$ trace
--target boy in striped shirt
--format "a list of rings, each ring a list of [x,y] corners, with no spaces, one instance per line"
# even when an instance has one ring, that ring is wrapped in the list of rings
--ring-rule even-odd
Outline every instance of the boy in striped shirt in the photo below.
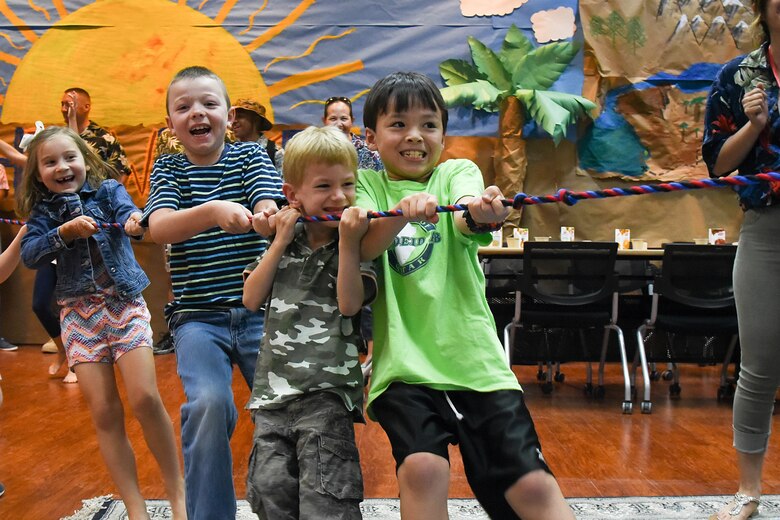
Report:
[[[266,247],[266,242],[252,230],[252,215],[276,207],[276,200],[282,198],[281,179],[264,150],[256,143],[225,143],[225,134],[233,113],[225,85],[217,75],[204,67],[188,67],[178,72],[169,85],[166,102],[168,127],[183,145],[184,153],[161,156],[155,164],[151,178],[151,188],[143,219],[154,242],[171,245],[171,273],[174,301],[166,307],[166,315],[174,340],[178,370],[187,400],[182,406],[182,439],[188,516],[190,520],[235,518],[236,500],[233,484],[232,460],[229,442],[238,417],[232,393],[232,364],[236,364],[248,386],[252,385],[255,364],[263,330],[263,313],[250,311],[242,306],[243,271]]]

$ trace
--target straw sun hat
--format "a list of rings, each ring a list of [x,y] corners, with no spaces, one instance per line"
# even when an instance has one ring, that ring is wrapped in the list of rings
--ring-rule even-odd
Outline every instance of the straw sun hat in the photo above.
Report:
[[[232,108],[250,111],[258,115],[260,119],[259,131],[266,131],[272,128],[272,124],[266,117],[266,110],[264,106],[253,100],[243,98],[236,100],[234,107]]]

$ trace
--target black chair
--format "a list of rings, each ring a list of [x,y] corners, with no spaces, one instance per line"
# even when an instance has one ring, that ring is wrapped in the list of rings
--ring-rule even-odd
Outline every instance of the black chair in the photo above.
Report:
[[[515,316],[508,326],[508,346],[514,345],[514,334],[516,330],[580,329],[580,338],[584,341],[584,331],[590,329],[604,329],[598,385],[595,396],[600,397],[604,395],[603,374],[610,331],[615,331],[619,346],[624,378],[624,399],[622,405],[623,413],[632,413],[631,387],[623,333],[617,325],[618,279],[615,269],[617,253],[617,244],[613,242],[527,242],[524,247],[522,275],[518,279]],[[592,371],[589,363],[586,391],[592,392]],[[642,404],[642,413],[650,413],[651,407],[648,397]],[[649,379],[645,373],[645,387],[649,396]],[[641,352],[643,369],[646,373],[645,353]],[[548,370],[548,383],[552,373]]]
[[[738,330],[733,290],[732,272],[736,253],[736,245],[694,245],[677,243],[665,245],[661,273],[656,276],[650,316],[637,330],[637,341],[643,344],[654,330],[667,332],[667,354],[671,367],[670,396],[675,397],[680,396],[679,374],[677,369],[676,340],[682,336],[687,342],[690,337],[703,338],[700,362],[711,360],[713,355],[711,345],[715,338],[725,336],[730,338],[723,361],[718,398],[723,399],[733,387],[728,378],[728,368],[738,341]]]

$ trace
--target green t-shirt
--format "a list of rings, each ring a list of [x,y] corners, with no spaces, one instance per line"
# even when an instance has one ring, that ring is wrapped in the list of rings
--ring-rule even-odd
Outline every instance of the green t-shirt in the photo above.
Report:
[[[373,305],[374,315],[373,333],[374,337],[373,362],[368,405],[394,381],[423,385],[440,390],[460,390],[491,391],[520,388],[515,375],[508,366],[485,295],[484,277],[477,256],[477,248],[490,242],[490,234],[471,236],[462,234],[455,226],[452,213],[441,213],[438,224],[410,223],[399,233],[391,247],[378,258],[379,292]],[[389,180],[386,172],[360,171],[356,205],[372,210],[391,210],[403,197],[417,193],[427,193],[435,196],[440,204],[451,204],[465,196],[479,196],[484,190],[481,172],[473,162],[466,160],[449,160],[437,166],[427,183]]]

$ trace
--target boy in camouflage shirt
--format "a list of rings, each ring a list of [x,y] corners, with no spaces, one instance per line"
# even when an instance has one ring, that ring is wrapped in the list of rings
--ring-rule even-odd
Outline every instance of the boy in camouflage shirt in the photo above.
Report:
[[[362,422],[363,379],[357,352],[362,340],[357,318],[363,305],[371,302],[376,292],[376,278],[370,264],[360,264],[360,242],[368,227],[367,211],[351,206],[355,199],[357,160],[355,148],[338,129],[310,127],[294,136],[286,146],[283,191],[290,205],[268,218],[276,232],[266,252],[247,268],[243,302],[251,310],[257,310],[268,300],[264,337],[258,358],[249,409],[253,411],[255,430],[247,480],[247,499],[259,518],[361,518],[362,478],[352,422]],[[298,217],[343,212],[340,222],[298,223]]]

